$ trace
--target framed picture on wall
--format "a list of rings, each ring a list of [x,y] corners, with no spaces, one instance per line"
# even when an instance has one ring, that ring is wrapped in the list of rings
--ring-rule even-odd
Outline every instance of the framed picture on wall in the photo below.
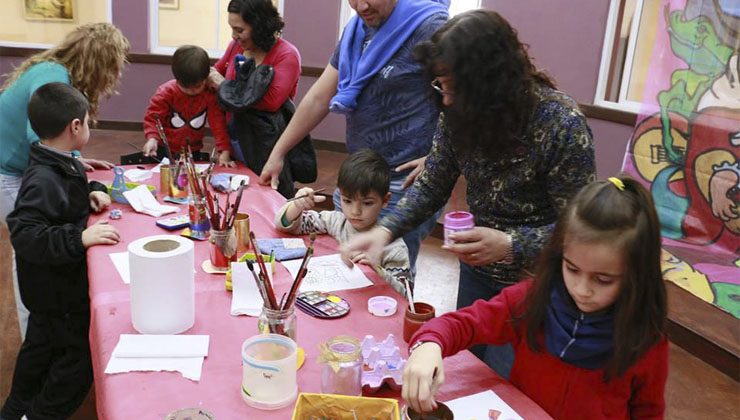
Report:
[[[159,0],[159,8],[164,9],[179,9],[179,0]]]
[[[74,4],[75,0],[22,0],[24,4],[24,19],[31,20],[57,21],[68,22],[75,22],[76,18],[76,10]]]

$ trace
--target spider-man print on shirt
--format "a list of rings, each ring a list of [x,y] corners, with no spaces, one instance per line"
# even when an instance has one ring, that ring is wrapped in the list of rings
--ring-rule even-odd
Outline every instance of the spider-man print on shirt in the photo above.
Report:
[[[205,134],[205,126],[207,121],[210,125],[218,151],[229,150],[229,138],[226,128],[225,115],[218,106],[215,93],[210,90],[205,90],[200,94],[193,96],[185,94],[178,86],[175,80],[171,80],[160,86],[152,97],[144,119],[144,130],[146,139],[153,138],[160,140],[156,127],[156,120],[159,119],[163,126],[170,147],[173,153],[180,153],[189,141],[192,151],[200,151],[203,146],[202,140]]]

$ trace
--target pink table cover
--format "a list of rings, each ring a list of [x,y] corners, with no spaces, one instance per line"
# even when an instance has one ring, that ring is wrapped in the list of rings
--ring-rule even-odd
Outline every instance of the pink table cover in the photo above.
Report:
[[[123,219],[110,221],[121,233],[121,242],[114,246],[96,246],[88,249],[91,310],[90,341],[94,371],[97,411],[100,419],[161,419],[171,412],[182,408],[195,407],[208,411],[218,419],[290,419],[295,404],[273,411],[261,411],[247,405],[240,396],[242,372],[241,347],[243,341],[257,333],[257,318],[230,315],[231,293],[224,289],[224,276],[204,273],[199,264],[208,258],[208,242],[195,242],[196,273],[195,278],[196,324],[185,334],[206,334],[210,336],[209,352],[204,362],[201,379],[197,382],[185,378],[176,372],[135,372],[110,375],[103,373],[121,334],[136,334],[131,321],[128,284],[123,283],[108,254],[126,251],[128,244],[141,237],[171,233],[156,226],[154,217],[134,212],[130,206],[114,203],[112,207],[123,211]],[[375,317],[367,311],[367,301],[371,296],[388,295],[399,301],[399,308],[403,308],[407,302],[367,267],[362,270],[376,284],[372,287],[337,292],[351,304],[348,316],[333,320],[316,319],[297,310],[297,342],[305,351],[305,363],[298,373],[299,392],[320,393],[320,365],[316,362],[318,344],[336,335],[347,334],[361,339],[367,334],[382,339],[392,332],[405,354],[408,349],[402,339],[403,310],[387,318]],[[492,389],[524,418],[550,418],[545,412],[515,387],[497,375],[469,352],[465,351],[445,360],[446,380],[438,395],[440,402]],[[243,195],[239,211],[249,213],[251,228],[258,238],[286,236],[274,230],[273,215],[286,200],[276,192],[257,183],[257,176],[245,167],[234,169],[223,168],[215,171],[246,174],[250,176],[250,183]],[[276,264],[274,282],[277,296],[288,290],[292,280],[287,270],[280,264]],[[337,242],[328,235],[320,235],[316,241],[315,256],[337,253]],[[110,183],[113,176],[112,171],[94,171],[88,178]],[[400,398],[400,391],[382,390],[377,396]],[[91,224],[108,216],[108,211],[90,218]],[[158,173],[146,183],[159,187]],[[187,214],[187,206],[182,204],[180,214]],[[158,192],[160,203],[163,195]]]

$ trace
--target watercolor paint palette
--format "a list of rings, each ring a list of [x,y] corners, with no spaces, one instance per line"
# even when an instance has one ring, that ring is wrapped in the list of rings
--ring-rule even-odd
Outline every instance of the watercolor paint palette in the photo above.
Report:
[[[331,293],[315,291],[308,291],[299,294],[296,299],[296,306],[305,313],[318,318],[339,318],[344,316],[348,313],[350,308],[348,302],[342,298]]]

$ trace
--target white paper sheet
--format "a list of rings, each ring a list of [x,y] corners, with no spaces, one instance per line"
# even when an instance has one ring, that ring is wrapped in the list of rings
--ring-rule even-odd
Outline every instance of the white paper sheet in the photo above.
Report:
[[[105,370],[105,374],[125,373],[135,371],[175,371],[180,373],[186,378],[195,381],[199,381],[202,373],[203,357],[183,358],[121,358],[111,357],[111,358]]]
[[[129,259],[127,250],[126,252],[112,253],[108,254],[124,283],[129,284],[130,282]]]
[[[178,207],[163,205],[159,203],[149,190],[146,185],[141,185],[131,190],[125,191],[123,194],[135,211],[147,214],[155,217],[159,217],[165,214],[171,213],[179,211]]]
[[[524,420],[515,411],[496,394],[491,389],[483,392],[445,402],[454,414],[454,418],[464,420],[474,419],[485,420],[489,419],[489,410],[493,409],[501,412],[497,420]]]
[[[253,277],[247,266],[246,262],[231,264],[232,292],[231,315],[236,316],[240,315],[259,316],[264,305],[264,301],[261,296]],[[254,264],[255,274],[260,272],[258,264]],[[272,284],[272,274],[268,268],[268,277]]]
[[[353,266],[351,269],[342,262],[339,254],[333,254],[319,257],[314,257],[309,261],[307,274],[300,286],[300,292],[311,291],[317,291],[328,292],[342,290],[356,289],[370,286],[373,284],[362,272],[357,266]],[[286,261],[281,262],[289,271],[294,279],[300,267],[302,259]]]
[[[170,164],[170,162],[166,157],[162,159],[162,163],[159,164],[152,168],[151,172],[156,173],[160,173],[160,168],[162,164]],[[210,163],[197,163],[195,164],[197,172],[201,172],[205,170],[209,167]]]
[[[136,371],[178,371],[186,378],[197,381],[201,378],[203,360],[208,354],[209,335],[138,335],[122,334],[105,369],[105,373],[109,374]]]
[[[234,191],[238,190],[242,181],[245,181],[245,185],[249,185],[249,180],[250,182],[249,176],[243,175],[236,175],[231,178],[230,188],[233,192]]]
[[[152,177],[153,175],[152,171],[135,168],[136,169],[129,169],[124,172],[124,176],[128,179],[133,182],[142,182]]]
[[[169,335],[147,334],[121,334],[117,345],[113,352],[113,356],[121,358],[177,358],[204,357],[208,355],[209,339],[209,335]]]

